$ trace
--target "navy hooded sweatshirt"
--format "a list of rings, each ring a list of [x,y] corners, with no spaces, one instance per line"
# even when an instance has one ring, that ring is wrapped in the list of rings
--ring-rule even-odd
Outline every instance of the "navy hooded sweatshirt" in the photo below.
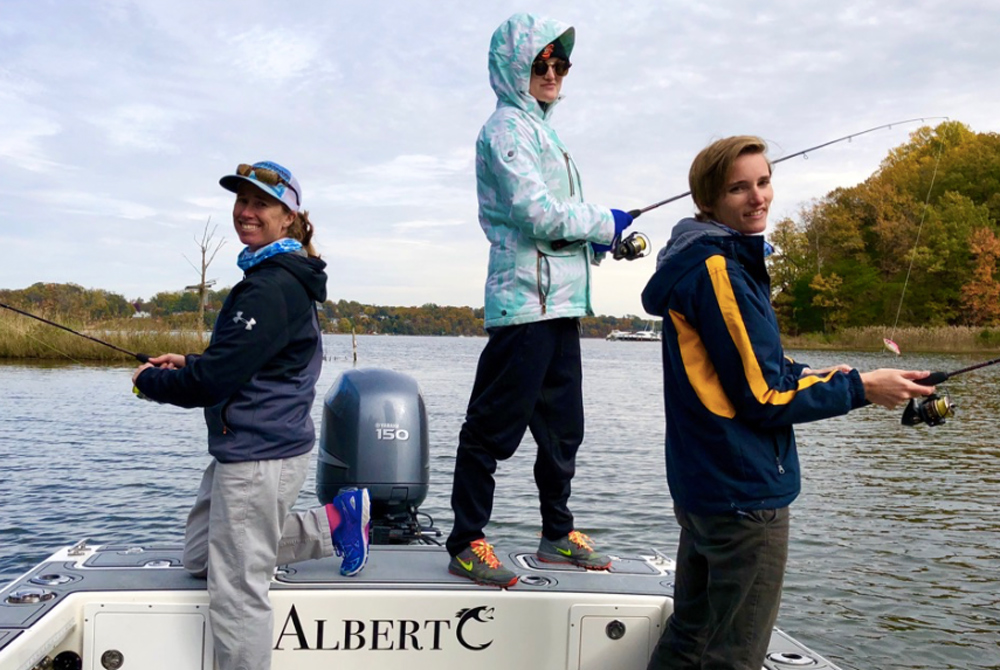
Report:
[[[150,399],[189,408],[204,407],[211,455],[223,463],[286,458],[310,452],[316,439],[311,413],[322,362],[321,334],[315,304],[326,300],[325,262],[298,252],[277,254],[248,269],[243,280],[232,289],[217,318],[210,345],[202,355],[187,355],[185,367],[175,370],[148,368],[137,378],[136,387]]]

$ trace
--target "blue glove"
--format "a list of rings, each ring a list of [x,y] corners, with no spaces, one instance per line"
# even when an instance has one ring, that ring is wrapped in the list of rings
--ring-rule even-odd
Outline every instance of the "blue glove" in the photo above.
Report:
[[[621,238],[623,231],[629,227],[633,221],[633,217],[624,211],[616,209],[611,209],[614,218],[615,228],[615,235],[612,244]],[[609,252],[612,250],[612,245],[606,245],[595,243],[591,244],[595,254]]]

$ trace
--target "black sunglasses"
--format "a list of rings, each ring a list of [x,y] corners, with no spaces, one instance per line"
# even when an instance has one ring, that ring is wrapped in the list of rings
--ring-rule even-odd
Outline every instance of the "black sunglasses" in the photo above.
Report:
[[[560,77],[566,76],[573,63],[561,58],[555,58],[550,60],[535,60],[532,65],[532,71],[535,76],[543,77],[547,75],[550,67],[554,70],[556,75]]]

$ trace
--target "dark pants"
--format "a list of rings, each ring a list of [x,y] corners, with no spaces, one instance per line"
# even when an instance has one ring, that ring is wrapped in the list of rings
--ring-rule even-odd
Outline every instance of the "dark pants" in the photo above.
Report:
[[[534,475],[539,494],[543,536],[551,540],[558,540],[573,530],[573,518],[567,506],[575,467],[575,456],[584,434],[579,323],[577,319],[564,318],[491,329],[489,340],[480,358],[465,421],[460,432],[451,503],[456,523],[446,543],[451,556],[458,554],[472,542],[483,537],[492,512],[497,462],[511,457],[518,448],[526,429],[530,429],[538,447],[534,468]]]
[[[673,612],[650,660],[648,669],[758,670],[762,668],[779,607],[788,547],[789,509],[785,508],[722,516],[693,515],[675,507],[675,515],[681,527],[678,550]]]

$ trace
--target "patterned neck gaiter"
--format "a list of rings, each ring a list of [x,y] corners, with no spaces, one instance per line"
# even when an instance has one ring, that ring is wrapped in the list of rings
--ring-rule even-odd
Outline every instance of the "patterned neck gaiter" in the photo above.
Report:
[[[240,254],[237,260],[238,266],[244,271],[248,270],[266,259],[279,254],[299,251],[303,248],[302,244],[297,240],[289,238],[282,238],[253,252],[247,247]]]

